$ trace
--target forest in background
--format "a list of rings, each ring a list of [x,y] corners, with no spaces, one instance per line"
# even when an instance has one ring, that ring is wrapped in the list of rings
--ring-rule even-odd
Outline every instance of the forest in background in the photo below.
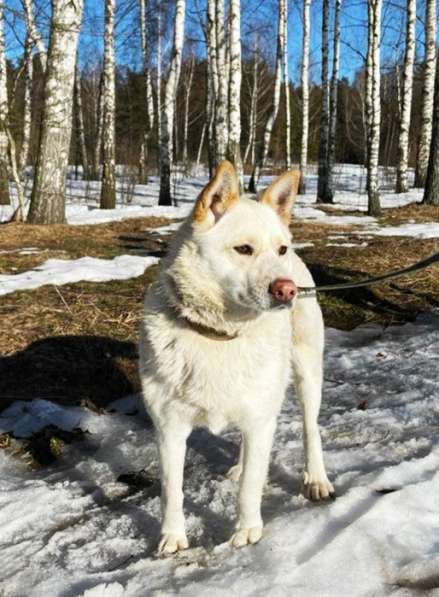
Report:
[[[8,202],[7,178],[19,188],[26,166],[36,166],[29,221],[40,222],[63,221],[62,209],[53,209],[62,194],[67,164],[82,165],[85,179],[103,179],[101,207],[115,205],[115,163],[129,167],[139,183],[147,183],[148,175],[161,176],[160,203],[172,204],[170,178],[175,169],[189,173],[195,165],[208,164],[210,172],[226,156],[239,170],[251,175],[249,189],[256,192],[260,171],[275,172],[299,164],[305,185],[308,165],[318,163],[319,177],[318,201],[332,202],[335,189],[332,174],[334,163],[364,164],[368,172],[369,213],[379,212],[378,165],[396,169],[395,191],[408,191],[407,168],[416,168],[416,185],[424,187],[432,135],[437,11],[436,0],[381,1],[361,2],[334,0],[245,2],[234,0],[84,0],[52,0],[51,5],[41,0],[11,0],[0,5],[0,17],[4,34],[0,52],[0,119],[5,130],[0,202]],[[54,51],[57,35],[65,60]],[[61,180],[56,189],[43,190],[54,179]],[[48,109],[48,91],[59,94]],[[54,133],[61,113],[63,135]],[[439,201],[436,190],[426,200]],[[31,208],[38,202],[45,208]]]

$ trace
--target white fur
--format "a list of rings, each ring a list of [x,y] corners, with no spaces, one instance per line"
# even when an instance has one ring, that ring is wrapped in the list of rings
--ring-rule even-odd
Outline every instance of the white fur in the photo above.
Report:
[[[261,499],[277,417],[293,370],[304,417],[305,466],[304,480],[306,496],[315,499],[325,498],[334,491],[325,473],[317,420],[321,399],[323,336],[323,323],[320,309],[315,298],[295,299],[294,308],[275,306],[268,290],[270,282],[277,278],[290,278],[298,285],[308,286],[313,283],[310,273],[299,257],[292,251],[289,231],[271,207],[244,197],[232,206],[215,224],[198,226],[189,219],[177,234],[158,280],[147,295],[140,344],[140,369],[145,405],[155,424],[161,460],[163,521],[159,552],[170,553],[188,547],[184,524],[182,487],[186,440],[193,427],[205,426],[217,433],[229,425],[237,426],[243,434],[240,461],[229,473],[232,478],[240,478],[239,515],[232,543],[238,547],[258,541],[262,534]],[[190,321],[237,337],[230,340],[222,340],[202,333]],[[253,256],[239,255],[234,247],[248,243],[256,249]],[[286,255],[278,255],[281,244],[290,247]]]

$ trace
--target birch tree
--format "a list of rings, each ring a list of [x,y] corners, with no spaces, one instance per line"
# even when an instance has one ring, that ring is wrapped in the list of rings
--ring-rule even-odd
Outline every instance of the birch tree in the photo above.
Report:
[[[426,183],[424,191],[423,203],[425,204],[439,206],[439,62],[437,60],[434,104],[433,119],[433,123],[428,166],[426,178]]]
[[[206,114],[208,125],[208,148],[209,166],[210,176],[218,163],[217,155],[215,130],[216,116],[216,104],[218,93],[218,89],[217,50],[216,23],[216,0],[208,0],[207,5],[207,33],[206,37],[207,47],[207,91]]]
[[[63,223],[65,219],[65,182],[68,164],[69,150],[72,128],[72,110],[77,41],[81,23],[83,5],[82,0],[52,0],[52,14],[49,49],[47,61],[44,96],[44,105],[40,133],[38,156],[35,171],[28,221],[35,224],[46,224]]]
[[[140,14],[140,27],[143,70],[145,85],[145,98],[147,110],[147,121],[140,151],[139,168],[139,177],[141,183],[148,183],[147,167],[148,161],[148,148],[150,136],[154,126],[154,104],[150,71],[150,50],[147,35],[146,18],[147,4],[148,0],[140,0],[139,4]]]
[[[216,161],[219,162],[225,159],[226,155],[228,138],[228,122],[227,118],[228,98],[227,93],[228,93],[226,69],[226,41],[224,21],[224,0],[215,0],[215,7],[216,50],[217,69],[218,77],[218,89],[216,98],[215,115],[216,153]]]
[[[8,180],[9,176],[9,172],[7,155],[8,149],[8,140],[6,132],[6,127],[8,127],[8,103],[7,80],[7,74],[5,50],[5,44],[3,28],[3,8],[0,4],[0,205],[10,205],[9,183]]]
[[[258,64],[258,49],[257,42],[255,42],[254,51],[252,70],[253,77],[252,78],[252,83],[250,101],[250,105],[249,124],[248,128],[249,132],[248,140],[244,155],[244,163],[247,163],[249,153],[251,164],[254,164],[254,153],[256,133],[257,113],[258,93],[259,87]]]
[[[101,209],[114,209],[116,204],[116,183],[115,144],[115,64],[114,41],[114,28],[115,0],[105,0],[105,21],[104,44],[103,85],[103,124],[102,147],[103,158],[102,165],[102,176],[100,202]]]
[[[81,162],[83,170],[83,179],[86,180],[89,178],[89,169],[87,151],[85,137],[85,133],[82,98],[81,78],[77,58],[77,64],[75,78],[75,88],[76,110],[77,131],[77,135],[81,158]]]
[[[23,127],[22,142],[18,162],[18,170],[22,178],[26,167],[29,155],[30,138],[32,121],[32,95],[33,73],[33,64],[32,53],[33,43],[30,35],[27,33],[25,42],[24,63],[24,95],[23,118]]]
[[[189,118],[189,105],[194,71],[195,55],[192,53],[188,66],[184,85],[185,89],[184,106],[184,114],[183,137],[183,143],[182,160],[184,164],[188,164],[188,140]]]
[[[99,79],[96,106],[96,118],[95,141],[93,156],[93,167],[92,178],[96,180],[99,179],[100,173],[101,154],[102,148],[103,125],[104,109],[104,76],[102,72]]]
[[[380,45],[382,0],[368,0],[368,47],[366,65],[366,110],[367,132],[367,175],[368,209],[369,215],[376,216],[380,215],[379,186],[379,175],[378,171],[381,115],[380,96]]]
[[[322,0],[322,56],[321,79],[322,95],[320,125],[320,135],[318,159],[318,177],[317,202],[328,203],[331,199],[328,193],[328,153],[329,131],[329,0]]]
[[[334,184],[334,170],[335,160],[336,138],[337,114],[338,87],[339,69],[340,37],[340,16],[342,0],[335,0],[334,30],[333,53],[333,63],[330,87],[329,125],[328,138],[327,192],[327,200],[332,203],[335,191]]]
[[[408,192],[408,181],[407,176],[409,145],[409,135],[411,114],[415,49],[416,6],[416,0],[407,0],[406,33],[406,44],[404,62],[402,86],[402,102],[398,146],[398,158],[396,184],[396,193]]]
[[[421,187],[425,186],[433,122],[433,109],[436,56],[436,33],[437,27],[436,4],[436,0],[426,0],[425,29],[425,50],[421,113],[421,128],[416,166],[415,179],[415,187]]]
[[[164,106],[162,116],[160,136],[160,184],[159,205],[172,205],[171,186],[171,175],[173,159],[173,130],[175,111],[175,101],[181,64],[184,34],[185,14],[185,0],[176,0],[175,19],[172,56],[165,89]]]
[[[284,40],[286,0],[279,0],[279,7],[278,30],[275,75],[274,87],[272,105],[264,130],[262,142],[257,149],[256,162],[249,183],[249,192],[256,193],[261,172],[267,157],[270,143],[273,126],[278,113],[281,87],[282,69],[282,61],[284,50]]]
[[[160,167],[160,141],[162,126],[162,111],[163,107],[162,102],[162,35],[161,12],[161,0],[158,0],[157,7],[157,43],[156,66],[156,101],[157,111],[156,115],[157,131],[157,138],[159,141],[158,155],[159,159],[159,169]]]
[[[33,45],[36,47],[36,53],[40,62],[41,68],[43,72],[45,72],[47,63],[47,54],[45,46],[40,34],[35,24],[32,5],[32,0],[22,0],[25,13],[25,18],[27,29],[28,35],[29,35]]]
[[[240,145],[241,131],[241,83],[242,79],[241,64],[241,42],[240,19],[240,0],[230,0],[230,68],[229,91],[229,125],[228,148],[228,158],[234,165],[240,182],[241,190],[243,187],[243,174]]]
[[[301,139],[300,164],[301,178],[299,188],[299,193],[304,194],[306,191],[306,172],[308,157],[309,118],[309,45],[310,23],[310,10],[311,0],[304,0],[303,5],[303,27],[302,50],[301,80],[302,94],[302,116]]]
[[[286,121],[285,128],[285,165],[287,170],[291,168],[291,110],[290,93],[289,80],[288,57],[288,1],[285,5],[284,32],[283,68],[283,74],[285,93],[285,117]]]

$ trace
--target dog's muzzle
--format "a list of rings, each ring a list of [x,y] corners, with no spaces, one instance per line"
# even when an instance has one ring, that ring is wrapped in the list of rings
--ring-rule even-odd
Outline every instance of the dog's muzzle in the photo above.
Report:
[[[277,302],[285,304],[291,302],[295,297],[299,293],[296,284],[292,280],[284,278],[278,278],[270,283],[268,291],[274,298]]]

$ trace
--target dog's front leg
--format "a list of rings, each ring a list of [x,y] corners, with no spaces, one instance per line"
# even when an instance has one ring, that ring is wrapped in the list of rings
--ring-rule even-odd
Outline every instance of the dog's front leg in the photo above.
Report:
[[[320,434],[318,424],[318,417],[321,403],[322,385],[322,376],[323,342],[317,342],[312,345],[306,341],[294,342],[293,353],[293,365],[297,392],[303,415],[304,444],[305,458],[305,469],[303,481],[303,492],[308,499],[315,500],[325,499],[334,494],[334,489],[327,476],[324,463]],[[313,338],[311,333],[308,340]]]
[[[161,467],[162,505],[162,515],[161,538],[158,549],[159,553],[168,554],[187,548],[188,543],[185,531],[185,525],[183,509],[183,484],[184,464],[186,449],[186,440],[191,430],[190,426],[179,421],[160,428],[158,432],[158,441]]]
[[[243,470],[240,480],[239,503],[239,511],[237,527],[231,540],[233,547],[240,547],[258,542],[262,536],[263,522],[261,516],[261,503],[263,487],[267,476],[270,454],[276,422],[275,418],[261,425],[259,421],[253,426],[243,430],[242,439]]]

